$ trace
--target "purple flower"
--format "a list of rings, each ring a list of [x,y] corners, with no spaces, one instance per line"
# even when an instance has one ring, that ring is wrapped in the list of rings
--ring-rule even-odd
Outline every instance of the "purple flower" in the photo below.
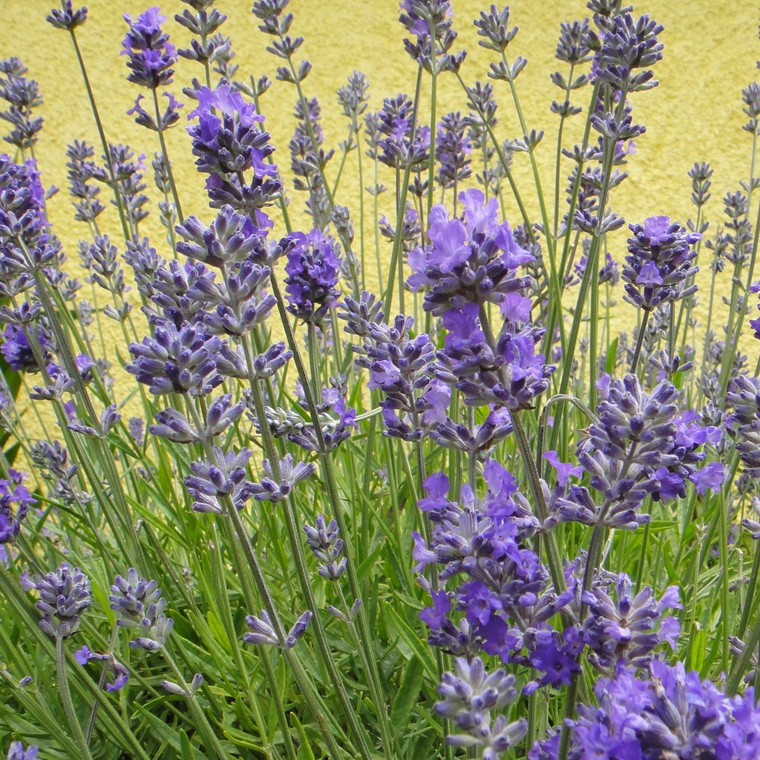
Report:
[[[159,115],[157,123],[154,116],[147,112],[141,105],[141,100],[145,97],[141,94],[137,96],[133,108],[126,111],[127,115],[134,115],[136,123],[154,131],[163,131],[176,124],[179,120],[179,110],[185,105],[178,102],[170,92],[162,93],[167,97],[169,102],[164,113]]]
[[[472,189],[460,193],[459,198],[464,210],[463,219],[449,219],[444,206],[435,206],[431,209],[428,235],[432,245],[413,251],[409,257],[409,265],[415,272],[410,281],[415,290],[426,286],[424,309],[439,316],[452,309],[461,308],[466,304],[500,303],[507,294],[521,290],[529,284],[529,278],[516,276],[516,268],[534,259],[533,255],[518,245],[508,224],[499,222],[497,205],[494,198],[486,202],[484,194],[480,190]]]
[[[219,208],[227,204],[248,214],[271,202],[279,196],[281,184],[276,167],[265,160],[275,149],[269,142],[269,134],[260,127],[264,117],[256,113],[255,105],[244,102],[241,94],[225,83],[213,90],[203,86],[196,91],[198,106],[187,118],[198,117],[198,123],[188,127],[199,171],[210,175],[205,184],[213,207]],[[243,175],[252,168],[253,176],[249,185],[244,182]]]
[[[271,263],[271,253],[266,240],[271,223],[262,211],[256,214],[260,224],[256,225],[248,215],[237,213],[232,206],[224,205],[215,219],[208,228],[195,216],[189,217],[174,229],[184,240],[177,243],[177,252],[215,268],[220,268],[249,260],[262,265]]]
[[[24,329],[11,324],[8,324],[0,335],[4,339],[0,349],[5,360],[13,370],[30,372],[34,373],[41,371]],[[47,349],[51,347],[47,329],[43,327],[42,323],[38,323],[37,327],[30,324],[26,326],[27,330],[34,332],[44,359],[47,364],[51,359],[51,355]]]
[[[463,181],[471,176],[471,148],[469,139],[466,135],[467,120],[457,112],[452,112],[442,117],[438,125],[436,140],[436,157],[440,164],[435,178],[443,188],[456,187],[457,183]]]
[[[313,475],[316,470],[316,464],[309,462],[299,462],[295,464],[291,454],[286,454],[284,458],[279,461],[279,477],[275,482],[272,464],[267,460],[263,460],[262,466],[267,476],[259,483],[253,483],[253,496],[258,501],[268,501],[274,503],[287,498],[291,493],[294,487]]]
[[[174,622],[164,614],[167,603],[155,581],[141,578],[136,569],[130,568],[126,578],[117,575],[111,588],[110,608],[117,613],[117,625],[134,631],[140,634],[136,639],[130,642],[131,647],[153,651],[163,646],[171,632]]]
[[[7,757],[7,760],[37,760],[38,756],[38,746],[31,745],[25,750],[22,743],[18,741],[13,741],[9,746]]]
[[[117,660],[112,653],[106,653],[94,652],[85,645],[81,649],[76,651],[73,656],[80,665],[85,666],[89,661],[106,662],[110,667],[113,680],[105,685],[106,691],[111,692],[117,691],[123,688],[129,679],[130,675],[126,667]]]
[[[327,523],[323,515],[317,515],[316,526],[304,525],[303,529],[306,534],[309,547],[316,558],[321,561],[318,567],[319,575],[328,580],[337,580],[345,571],[347,560],[343,555],[344,541],[340,537],[337,523],[334,519]]]
[[[545,391],[555,367],[545,363],[543,355],[535,353],[536,344],[543,333],[531,325],[520,327],[506,321],[493,347],[487,343],[478,316],[479,309],[477,303],[465,303],[459,308],[452,308],[445,312],[443,322],[447,330],[444,347],[437,355],[438,360],[433,368],[438,379],[445,383],[456,386],[463,394],[467,405],[479,406],[493,404],[506,407],[510,412],[530,407],[534,398]]]
[[[189,393],[194,396],[207,396],[223,379],[216,370],[216,360],[221,344],[220,340],[207,334],[202,328],[185,322],[178,330],[171,321],[163,321],[156,325],[154,337],[145,337],[141,344],[131,344],[129,348],[135,360],[125,366],[127,371],[135,375],[139,382],[149,385],[151,392],[157,395],[169,393]]]
[[[44,576],[22,576],[22,583],[28,589],[38,591],[39,598],[35,605],[42,615],[39,625],[42,631],[49,636],[56,638],[64,638],[72,635],[78,630],[81,615],[91,604],[90,581],[79,568],[72,568],[68,563],[62,562],[57,569],[48,573]]]
[[[0,78],[0,96],[9,103],[9,108],[0,113],[0,118],[10,123],[12,127],[10,134],[4,136],[4,140],[22,151],[32,149],[37,140],[37,135],[42,128],[43,122],[42,117],[32,117],[33,109],[42,104],[38,83],[24,76],[28,70],[18,58],[11,58],[0,61],[0,72],[6,76]]]
[[[560,462],[557,452],[552,450],[543,454],[543,458],[547,460],[556,471],[557,485],[561,488],[565,487],[570,477],[578,477],[583,473],[583,468],[579,466],[575,466],[570,463],[564,463]]]
[[[313,615],[311,611],[307,610],[301,615],[283,640],[276,632],[268,612],[263,610],[260,617],[250,615],[246,617],[246,623],[252,632],[243,636],[243,642],[258,645],[269,645],[284,649],[292,649],[304,634]]]
[[[692,264],[697,255],[692,246],[702,237],[698,232],[690,233],[678,224],[672,224],[667,216],[646,218],[644,225],[629,225],[634,237],[628,239],[628,255],[621,275],[626,283],[626,300],[634,305],[647,311],[651,311],[664,302],[672,302],[691,294],[697,289],[694,285],[686,286],[686,280],[699,270]]]
[[[158,6],[147,9],[134,22],[127,13],[123,17],[129,28],[122,44],[122,55],[128,56],[127,66],[131,70],[127,80],[155,90],[158,86],[171,83],[174,71],[172,67],[177,61],[176,49],[169,41],[169,36],[161,30],[161,25],[167,18],[161,15]]]
[[[35,160],[30,160],[20,164],[15,163],[6,155],[0,155],[0,265],[4,281],[10,272],[15,275],[27,272],[30,268],[47,264],[54,259],[58,252],[58,244],[48,233],[49,224],[45,212],[45,194]],[[28,252],[22,249],[21,242]]]
[[[297,317],[316,324],[321,322],[339,295],[337,288],[340,271],[340,261],[337,245],[333,239],[326,236],[317,228],[308,234],[296,233],[290,236],[295,242],[288,252],[285,270],[288,276],[285,280],[289,304],[287,309]]]
[[[22,482],[27,476],[10,468],[8,472],[9,479],[0,480],[0,545],[14,541],[19,534],[21,522],[25,517],[30,506],[36,502]]]
[[[725,478],[725,470],[724,465],[720,462],[711,462],[700,469],[692,473],[689,478],[694,484],[698,494],[704,496],[708,488],[714,492],[719,492]]]
[[[603,671],[612,669],[622,663],[630,664],[638,668],[645,667],[652,660],[651,651],[661,643],[668,643],[674,650],[680,626],[676,618],[663,616],[666,609],[680,609],[678,586],[672,586],[667,589],[658,603],[655,599],[651,588],[645,586],[634,598],[630,578],[624,572],[609,580],[614,581],[615,597],[614,601],[603,585],[592,585],[591,589],[583,592],[582,600],[588,607],[588,615],[584,623],[584,639],[594,653],[589,658],[594,666]]]
[[[483,758],[498,760],[507,750],[520,742],[527,732],[528,724],[524,718],[509,724],[503,714],[491,720],[491,710],[501,710],[517,698],[517,692],[514,688],[514,675],[508,675],[501,669],[488,674],[481,659],[476,657],[470,661],[460,657],[455,660],[456,673],[447,672],[443,674],[438,690],[443,700],[435,704],[436,713],[449,719],[460,733],[447,736],[447,742],[454,746],[470,747],[479,746],[485,748]]]
[[[412,133],[412,121],[413,103],[404,93],[393,98],[384,99],[382,108],[376,116],[377,130],[377,158],[380,162],[397,169],[404,169],[408,166],[415,172],[420,172],[429,159],[430,131],[427,126],[416,126]]]
[[[255,492],[255,485],[247,479],[246,465],[252,453],[250,449],[244,448],[237,454],[231,451],[225,453],[219,447],[214,446],[212,459],[190,463],[191,474],[184,479],[184,483],[194,500],[193,509],[198,512],[224,514],[226,510],[223,501],[227,498],[236,509],[242,509]]]
[[[62,4],[62,9],[52,9],[46,19],[54,28],[64,29],[70,31],[85,23],[87,17],[88,9],[84,7],[74,10],[72,7],[72,0],[65,0]]]

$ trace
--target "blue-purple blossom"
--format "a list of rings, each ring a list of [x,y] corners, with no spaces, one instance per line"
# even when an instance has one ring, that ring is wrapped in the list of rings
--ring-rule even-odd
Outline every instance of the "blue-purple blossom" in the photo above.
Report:
[[[466,51],[455,53],[449,52],[457,36],[453,29],[451,4],[450,0],[401,0],[399,20],[415,40],[403,39],[404,47],[411,58],[427,71],[458,71],[466,55]]]
[[[353,345],[353,351],[357,354],[356,365],[369,370],[369,389],[379,390],[386,396],[380,403],[386,435],[407,440],[420,440],[431,427],[426,413],[431,409],[432,396],[428,397],[433,381],[431,366],[435,356],[434,346],[428,335],[424,333],[413,336],[414,318],[398,315],[390,324],[383,321],[382,302],[377,301],[365,290],[358,301],[346,296],[343,306],[345,310],[338,315],[347,321],[346,331],[362,338],[362,345]],[[441,417],[448,419],[442,408],[436,416],[436,424]]]
[[[456,111],[443,116],[438,125],[436,137],[436,157],[439,163],[436,179],[440,185],[446,188],[452,187],[456,188],[457,184],[471,176],[472,172],[470,167],[471,161],[470,155],[472,150],[469,139],[466,134],[467,120]]]
[[[133,108],[126,111],[127,115],[134,115],[136,123],[153,131],[163,131],[176,124],[180,120],[179,111],[184,105],[176,100],[176,99],[170,92],[163,92],[164,96],[168,98],[168,103],[163,113],[159,113],[158,120],[151,114],[142,107],[141,102],[144,96],[141,94],[137,96]]]
[[[81,615],[91,604],[90,582],[87,576],[78,568],[73,568],[66,562],[62,562],[56,569],[43,576],[23,574],[22,583],[27,589],[37,591],[39,598],[35,605],[41,614],[39,627],[47,635],[56,638],[64,638],[72,635],[78,630]]]
[[[216,370],[216,357],[221,344],[219,339],[208,334],[200,327],[185,322],[178,330],[172,322],[163,321],[156,325],[153,337],[147,337],[139,344],[131,343],[129,348],[134,360],[126,365],[127,371],[135,375],[138,381],[149,386],[152,393],[159,395],[170,393],[189,393],[194,396],[207,396],[223,379]]]
[[[533,260],[533,255],[518,245],[508,224],[499,222],[498,205],[495,199],[486,200],[481,190],[471,189],[460,193],[459,200],[464,210],[463,219],[449,219],[446,209],[439,205],[433,207],[430,212],[428,235],[431,245],[416,249],[409,254],[409,264],[414,273],[407,282],[413,290],[425,289],[424,309],[439,316],[452,309],[460,309],[466,304],[500,303],[504,296],[529,286],[530,278],[517,276],[516,271],[520,266]]]
[[[33,110],[42,104],[38,83],[32,79],[27,79],[24,75],[29,71],[18,58],[10,58],[0,61],[0,85],[0,97],[9,103],[9,108],[0,113],[0,118],[8,122],[12,128],[9,135],[4,136],[4,140],[22,151],[32,149],[37,140],[37,135],[42,128],[43,117],[33,116]]]
[[[629,225],[634,237],[628,239],[628,255],[621,275],[625,281],[626,300],[634,305],[647,311],[651,311],[661,304],[674,301],[696,292],[696,285],[687,285],[687,279],[693,276],[699,269],[692,264],[697,254],[692,246],[702,238],[698,232],[688,232],[665,216],[648,217],[642,225]]]
[[[129,569],[126,579],[120,575],[116,577],[111,587],[110,608],[118,614],[116,624],[139,634],[136,639],[130,641],[130,646],[151,651],[161,648],[166,642],[173,628],[173,621],[164,614],[167,603],[155,581],[142,578],[134,567]]]
[[[257,224],[249,216],[236,212],[232,206],[224,205],[215,219],[208,228],[195,216],[188,217],[174,229],[184,240],[177,242],[177,252],[212,267],[221,268],[248,260],[261,265],[266,265],[272,262],[272,252],[266,240],[269,228],[272,224],[262,211],[256,213]]]
[[[30,160],[20,164],[15,163],[6,155],[0,155],[0,264],[5,280],[10,273],[17,275],[49,263],[58,254],[58,245],[48,232],[49,226],[45,210],[45,194],[35,160]]]
[[[13,542],[19,534],[21,523],[25,517],[30,506],[36,502],[22,482],[26,479],[26,474],[12,469],[8,469],[8,479],[0,479],[0,544]]]
[[[73,656],[78,663],[83,666],[91,661],[107,663],[113,679],[111,682],[105,684],[105,690],[109,692],[118,691],[124,687],[129,679],[130,674],[126,667],[116,659],[112,653],[94,652],[86,645],[75,652]]]
[[[480,323],[479,309],[477,303],[464,303],[461,308],[451,308],[444,313],[443,324],[447,331],[443,349],[437,353],[437,364],[433,367],[437,377],[445,383],[456,386],[463,394],[466,404],[476,406],[491,404],[506,406],[511,412],[530,407],[534,398],[546,390],[555,367],[546,363],[543,355],[534,350],[543,333],[532,325],[506,320],[493,346],[488,341]]]
[[[260,617],[250,615],[246,617],[246,622],[251,631],[243,635],[243,642],[258,645],[269,645],[284,649],[292,649],[305,633],[313,614],[309,609],[303,613],[283,639],[277,635],[268,612],[263,610]]]
[[[22,743],[18,741],[13,741],[9,746],[7,757],[7,760],[37,760],[38,756],[38,747],[34,745],[29,745],[25,750]]]
[[[267,501],[275,503],[287,498],[291,493],[294,487],[314,474],[316,467],[315,463],[299,461],[295,464],[292,456],[289,452],[278,464],[279,473],[277,477],[269,460],[263,460],[262,467],[266,475],[260,483],[253,483],[253,497],[258,501]]]
[[[66,155],[69,160],[66,164],[70,195],[74,198],[73,204],[76,210],[75,219],[85,222],[93,222],[102,212],[105,208],[99,200],[100,187],[90,181],[95,177],[95,163],[91,160],[94,155],[94,149],[83,141],[76,140],[67,147]]]
[[[592,525],[600,521],[610,527],[633,529],[649,521],[649,516],[640,514],[636,511],[648,494],[665,499],[681,495],[687,478],[696,469],[695,464],[705,455],[698,450],[704,432],[690,431],[687,425],[676,425],[678,390],[669,382],[663,381],[650,393],[644,392],[637,376],[627,375],[624,379],[611,381],[606,397],[597,408],[598,420],[589,427],[588,436],[579,444],[577,452],[578,462],[590,476],[588,483],[605,497],[600,504],[595,501],[585,486],[570,486],[567,497],[557,500],[557,513],[549,518],[549,524],[570,520]]]
[[[64,29],[72,32],[76,27],[84,24],[87,18],[88,9],[84,7],[73,9],[72,4],[72,0],[63,0],[61,9],[56,8],[52,9],[46,19],[54,28]]]
[[[241,95],[225,83],[213,90],[203,86],[197,92],[198,106],[187,118],[198,118],[198,123],[188,127],[198,170],[210,175],[205,183],[213,207],[231,206],[248,214],[276,199],[280,195],[281,181],[277,174],[277,167],[265,160],[275,149],[269,142],[269,134],[260,127],[264,117],[258,114],[253,104],[245,103]],[[254,171],[249,185],[245,183],[244,174],[250,170]]]
[[[127,80],[155,90],[158,86],[171,83],[174,71],[173,67],[177,61],[176,48],[168,41],[170,36],[162,31],[161,25],[167,18],[161,15],[158,6],[147,9],[134,22],[127,13],[123,17],[129,28],[122,44],[122,55],[128,56],[127,66],[131,70]]]
[[[421,171],[429,160],[430,138],[430,127],[417,125],[413,129],[413,103],[405,94],[400,94],[395,98],[384,99],[383,106],[377,115],[377,159],[382,163],[399,170],[409,167],[416,172]]]
[[[317,229],[313,229],[309,234],[295,233],[290,236],[295,242],[288,252],[285,270],[288,276],[285,280],[288,299],[288,309],[297,317],[316,324],[322,321],[330,308],[336,301],[339,294],[337,287],[340,274],[340,258],[336,242]]]
[[[0,335],[3,340],[0,349],[5,360],[13,370],[36,373],[42,370],[38,362],[25,330],[9,323]],[[33,332],[44,360],[47,364],[52,358],[48,350],[51,346],[49,332],[39,321],[36,325],[27,325],[25,329]]]
[[[236,454],[232,451],[224,452],[215,445],[212,450],[212,457],[208,460],[197,461],[190,464],[191,474],[184,479],[184,483],[193,499],[193,509],[197,512],[222,514],[226,512],[226,503],[227,499],[238,511],[242,509],[255,492],[254,484],[247,479],[246,465],[252,454],[251,449],[243,448]]]
[[[619,668],[613,677],[600,679],[594,689],[599,705],[579,705],[579,717],[572,725],[572,736],[568,760],[589,760],[593,758],[608,758],[612,760],[715,760],[750,760],[760,752],[760,709],[755,706],[753,689],[748,689],[744,697],[728,697],[709,681],[701,681],[697,671],[686,672],[682,663],[672,666],[655,660],[649,664],[649,673],[638,679],[630,669]],[[532,760],[557,760],[558,735],[545,742],[538,742],[527,756]]]
[[[347,559],[343,554],[344,542],[340,535],[337,523],[334,519],[328,523],[322,514],[317,515],[316,526],[306,524],[303,529],[306,534],[308,545],[314,555],[320,562],[318,569],[319,575],[328,580],[337,580],[345,571]]]
[[[436,713],[452,721],[459,733],[447,735],[447,743],[459,747],[483,747],[483,760],[498,760],[507,750],[520,742],[527,732],[528,722],[523,718],[509,724],[502,713],[492,720],[491,711],[503,709],[517,698],[513,675],[507,675],[502,668],[489,674],[480,658],[476,657],[469,661],[461,657],[455,660],[456,673],[447,672],[443,674],[438,690],[443,700],[435,704]]]
[[[655,598],[651,588],[645,587],[634,596],[632,592],[633,586],[628,574],[622,573],[610,579],[609,588],[598,583],[582,593],[582,602],[588,606],[588,615],[584,623],[583,638],[593,652],[589,656],[590,663],[604,672],[609,672],[622,663],[639,668],[646,667],[652,658],[652,650],[661,643],[666,643],[674,650],[680,627],[677,618],[664,615],[666,609],[681,609],[678,586],[668,587],[658,602]],[[614,599],[610,592],[614,586]]]

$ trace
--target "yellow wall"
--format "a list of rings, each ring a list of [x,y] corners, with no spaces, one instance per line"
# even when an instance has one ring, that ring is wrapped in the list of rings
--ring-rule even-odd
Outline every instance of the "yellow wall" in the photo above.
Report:
[[[637,143],[637,154],[630,163],[631,176],[613,199],[613,206],[632,222],[653,214],[667,214],[683,222],[690,214],[688,170],[695,161],[709,161],[715,170],[713,198],[707,212],[716,220],[720,213],[720,197],[748,176],[752,136],[742,131],[741,90],[756,77],[755,61],[759,56],[756,3],[748,0],[652,0],[636,3],[637,13],[648,12],[664,25],[665,59],[655,67],[660,88],[634,96],[635,114],[650,130]],[[416,70],[401,45],[396,3],[392,0],[292,0],[290,8],[296,16],[292,31],[307,38],[302,49],[315,66],[305,85],[308,95],[320,97],[328,144],[334,146],[345,137],[345,122],[335,101],[335,91],[355,68],[365,72],[371,84],[372,109],[380,106],[382,97],[413,90]],[[97,145],[97,136],[67,32],[52,28],[43,20],[54,0],[2,0],[1,56],[20,56],[42,88],[45,126],[36,149],[45,182],[62,188],[50,205],[51,218],[72,259],[76,259],[75,241],[88,231],[73,220],[66,190],[64,149],[76,137]],[[118,54],[125,27],[121,13],[140,14],[148,2],[92,0],[88,22],[77,31],[110,141],[125,141],[150,157],[156,148],[156,135],[136,126],[125,113],[141,89],[126,81],[125,59]],[[537,154],[546,187],[551,187],[556,120],[547,107],[558,92],[549,80],[560,21],[581,18],[587,14],[584,2],[517,0],[511,4],[513,20],[521,29],[509,52],[527,57],[530,63],[517,82],[529,126],[546,129],[546,137]],[[249,0],[221,0],[216,4],[230,17],[221,30],[231,36],[241,69],[237,77],[273,75],[277,61],[263,50],[269,39],[257,31]],[[203,178],[195,172],[183,115],[181,125],[170,131],[169,146],[184,200],[185,213],[212,214],[204,208]],[[486,4],[483,0],[454,0],[455,25],[469,54],[462,71],[466,82],[485,78],[492,53],[479,48],[472,20]],[[293,129],[294,88],[276,81],[262,102],[281,165],[288,166],[287,141]],[[518,136],[519,131],[505,82],[497,83],[501,139]],[[454,78],[445,74],[439,85],[439,114],[465,105]],[[161,4],[174,43],[186,46],[189,35],[171,17],[189,6],[174,0]],[[351,158],[337,200],[356,209],[355,163]],[[181,86],[201,71],[199,64],[180,59],[172,89],[178,96]],[[532,186],[525,156],[516,156],[515,171],[524,194],[530,198]],[[144,229],[161,248],[162,239],[154,215]],[[624,254],[624,238],[612,252],[620,261]],[[301,209],[304,199],[291,193],[294,207]],[[513,220],[518,217],[510,200],[506,213]],[[335,159],[327,175],[338,167]],[[586,91],[578,103],[585,106]]]

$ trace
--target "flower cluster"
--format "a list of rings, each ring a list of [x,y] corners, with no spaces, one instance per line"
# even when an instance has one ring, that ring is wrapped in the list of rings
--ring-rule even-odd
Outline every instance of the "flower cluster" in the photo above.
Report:
[[[130,642],[131,647],[154,651],[164,646],[173,628],[173,621],[165,615],[167,603],[155,581],[149,581],[139,576],[136,569],[130,568],[126,578],[118,575],[111,587],[110,608],[117,613],[117,625],[138,632],[138,637]]]
[[[569,760],[584,760],[591,757],[648,759],[671,757],[680,760],[709,760],[716,757],[734,760],[744,760],[755,756],[760,749],[760,710],[755,706],[754,691],[750,687],[744,697],[729,698],[710,682],[701,680],[697,672],[686,672],[681,662],[673,666],[655,660],[649,664],[649,671],[644,678],[639,678],[629,669],[621,668],[610,678],[599,679],[594,690],[600,705],[579,707],[579,719],[572,724],[572,742],[568,756]],[[528,756],[531,760],[557,760],[558,743],[556,738],[535,744]]]
[[[671,223],[669,217],[660,216],[647,218],[643,225],[629,225],[634,237],[628,239],[628,255],[622,273],[626,291],[626,299],[634,305],[647,311],[652,311],[662,303],[675,301],[696,292],[696,285],[687,285],[687,281],[699,270],[692,264],[697,255],[692,246],[701,239],[701,234],[694,232],[686,232],[680,225]]]
[[[127,80],[154,90],[159,86],[171,83],[174,71],[173,67],[177,61],[176,48],[168,41],[170,36],[162,31],[161,25],[167,18],[161,15],[159,7],[151,7],[133,21],[127,13],[123,18],[130,27],[122,43],[122,54],[128,57],[127,67],[131,70]]]
[[[54,638],[67,638],[78,631],[81,615],[91,604],[90,580],[79,568],[72,568],[67,562],[63,562],[56,569],[43,576],[22,576],[22,581],[27,589],[36,591],[40,596],[35,605],[41,614],[39,626],[44,633]]]
[[[308,322],[318,324],[323,321],[330,307],[334,305],[338,296],[337,287],[341,264],[337,246],[334,240],[315,229],[307,235],[302,233],[294,233],[291,237],[294,243],[288,252],[285,270],[288,276],[285,281],[289,303],[288,308],[294,315]]]
[[[27,476],[11,468],[8,472],[8,479],[0,479],[0,545],[14,541],[19,534],[21,523],[25,517],[31,505],[37,502],[22,483]]]
[[[269,142],[269,134],[260,127],[264,117],[256,113],[255,105],[246,103],[241,95],[225,83],[213,90],[202,86],[196,93],[198,107],[189,114],[189,118],[197,117],[198,123],[188,127],[198,170],[209,175],[205,185],[213,208],[229,205],[248,214],[274,201],[281,192],[281,181],[277,174],[277,167],[266,160],[275,149]],[[252,169],[250,185],[245,183],[244,174]]]

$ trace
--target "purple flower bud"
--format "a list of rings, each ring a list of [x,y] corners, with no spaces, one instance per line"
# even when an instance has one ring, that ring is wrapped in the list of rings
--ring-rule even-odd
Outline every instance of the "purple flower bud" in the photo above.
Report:
[[[117,625],[131,629],[141,634],[134,641],[130,642],[130,646],[151,651],[163,647],[172,630],[173,621],[164,614],[167,603],[155,581],[141,578],[135,569],[131,567],[126,578],[117,576],[111,588],[112,594],[109,598],[111,609],[117,613]]]
[[[329,580],[336,580],[344,573],[347,562],[346,558],[341,556],[343,552],[344,542],[339,536],[339,530],[335,519],[326,524],[324,515],[318,515],[316,526],[305,525],[303,529],[306,534],[309,547],[316,558],[322,561],[319,566],[318,571],[321,576]]]
[[[24,749],[23,744],[18,741],[14,741],[10,744],[7,756],[7,760],[37,760],[38,756],[38,746],[31,745],[26,749]]]
[[[289,304],[288,309],[299,318],[315,323],[320,323],[337,299],[338,295],[337,287],[340,271],[340,261],[336,243],[316,228],[308,234],[296,233],[290,236],[296,243],[287,254],[288,263],[285,268],[288,276],[285,280]]]
[[[131,72],[127,78],[132,82],[152,89],[171,83],[174,71],[172,67],[177,61],[176,49],[169,41],[169,36],[161,30],[161,25],[167,18],[161,15],[158,6],[148,9],[134,21],[125,13],[123,19],[129,25],[129,29],[122,43],[122,55],[128,56],[127,65]]]
[[[54,28],[64,29],[70,31],[85,23],[88,11],[86,7],[73,10],[72,5],[72,0],[64,0],[62,9],[52,9],[46,19]]]
[[[79,568],[72,568],[64,561],[58,568],[44,576],[22,576],[22,583],[28,589],[38,591],[39,598],[35,605],[42,615],[39,625],[43,632],[54,638],[64,638],[73,634],[78,630],[81,615],[91,604],[90,581]]]
[[[213,449],[213,459],[191,463],[190,468],[193,474],[185,478],[184,483],[194,500],[193,509],[200,512],[211,512],[222,514],[225,510],[222,500],[228,497],[236,509],[241,510],[254,493],[254,484],[246,479],[246,465],[251,455],[250,449],[244,448],[236,455],[232,451],[225,453],[216,445]]]

